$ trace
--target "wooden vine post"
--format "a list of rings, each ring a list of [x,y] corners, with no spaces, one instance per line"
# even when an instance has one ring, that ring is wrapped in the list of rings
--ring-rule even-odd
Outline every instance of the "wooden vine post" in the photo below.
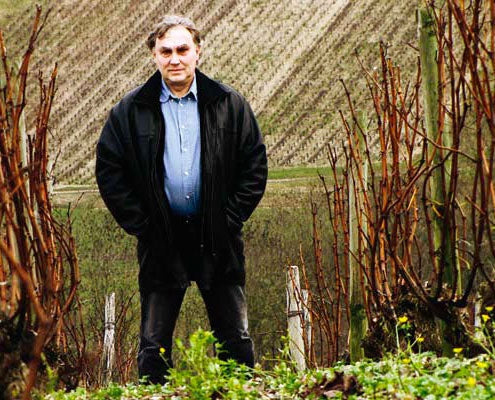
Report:
[[[360,185],[356,185],[357,176],[349,176],[349,202],[348,206],[349,212],[349,253],[350,299],[349,345],[350,358],[352,362],[358,361],[364,357],[364,353],[362,342],[368,330],[368,322],[364,304],[365,298],[362,268],[358,260],[364,259],[360,255],[362,251],[360,240],[360,228],[365,230],[366,224],[361,211],[362,199],[359,190]],[[359,151],[361,155],[365,153],[365,142],[363,136],[365,132],[366,118],[364,113],[360,112],[357,119],[356,133],[355,137],[358,142]],[[367,163],[362,161],[363,177],[365,188],[367,184]]]
[[[458,279],[460,273],[456,270],[455,234],[452,235],[448,212],[448,200],[446,196],[446,188],[449,184],[449,176],[448,165],[443,158],[446,156],[444,146],[452,144],[452,139],[445,137],[449,134],[444,128],[444,120],[445,112],[442,108],[444,100],[441,78],[443,74],[444,64],[440,57],[443,53],[439,51],[438,40],[436,32],[436,22],[430,8],[421,5],[418,9],[418,26],[422,87],[424,107],[424,117],[429,150],[428,156],[431,167],[434,168],[429,179],[430,201],[432,212],[432,222],[434,253],[434,266],[440,288],[443,281],[449,289],[454,287],[454,280]],[[443,349],[444,355],[452,355],[452,347],[443,339]],[[445,334],[446,326],[446,321],[439,321],[441,331]]]
[[[114,364],[115,354],[115,292],[113,292],[109,295],[105,296],[105,326],[103,350],[102,361],[104,365],[103,369],[104,373],[104,383],[107,383],[111,381]]]
[[[297,266],[289,266],[287,273],[287,308],[288,326],[289,346],[290,354],[295,363],[296,367],[299,371],[306,369],[304,338],[304,331],[305,319],[304,306],[302,303],[303,296],[301,291],[300,284],[299,270]]]

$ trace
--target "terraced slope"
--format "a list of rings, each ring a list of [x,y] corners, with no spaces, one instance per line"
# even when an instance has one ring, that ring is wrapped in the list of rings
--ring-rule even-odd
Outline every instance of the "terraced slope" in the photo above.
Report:
[[[404,63],[414,65],[414,54],[404,43],[415,40],[414,2],[403,0],[297,0],[256,1],[216,0],[197,1],[187,0],[61,0],[54,2],[52,14],[40,40],[43,47],[36,53],[32,72],[42,67],[48,72],[49,62],[59,61],[58,91],[52,115],[52,149],[58,156],[55,173],[58,183],[93,183],[94,148],[108,111],[126,92],[144,81],[155,69],[144,43],[145,35],[164,13],[177,13],[191,16],[206,35],[201,62],[201,69],[237,89],[247,97],[258,115],[265,135],[271,165],[297,165],[325,163],[325,144],[338,143],[341,135],[339,108],[345,109],[345,99],[339,78],[344,78],[358,99],[366,95],[359,66],[353,54],[356,48],[365,64],[372,66],[380,38],[390,43],[390,52],[405,51]],[[18,38],[26,39],[32,13],[29,9],[5,27],[9,47],[19,54],[23,44]]]
[[[328,144],[340,146],[343,135],[341,118],[338,110],[345,111],[349,108],[341,80],[342,78],[359,107],[368,96],[365,79],[355,52],[363,63],[370,70],[379,67],[378,55],[380,39],[389,45],[389,54],[403,66],[406,80],[415,66],[415,57],[411,48],[405,44],[416,39],[414,16],[416,2],[376,1],[357,1],[362,6],[348,5],[332,23],[328,25],[320,40],[296,61],[296,66],[286,80],[265,104],[261,112],[261,119],[264,123],[269,157],[273,164],[284,165],[325,164],[327,160],[326,148]]]

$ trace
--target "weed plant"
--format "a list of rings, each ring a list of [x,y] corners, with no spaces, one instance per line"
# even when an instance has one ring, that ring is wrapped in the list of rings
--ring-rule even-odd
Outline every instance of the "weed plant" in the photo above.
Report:
[[[280,352],[273,371],[263,371],[258,364],[253,370],[231,360],[223,361],[208,355],[208,349],[213,344],[221,351],[211,332],[199,330],[191,336],[188,347],[179,340],[177,345],[182,360],[171,372],[165,386],[128,384],[124,386],[113,384],[93,392],[80,388],[69,393],[53,392],[42,396],[38,394],[38,399],[52,400],[101,399],[191,399],[195,400],[218,399],[357,399],[456,399],[475,400],[492,399],[495,395],[495,378],[493,374],[494,359],[486,354],[469,360],[459,355],[453,358],[440,358],[431,353],[412,353],[407,350],[386,357],[377,363],[367,360],[351,365],[338,365],[333,368],[308,370],[297,373],[288,357],[287,346]]]

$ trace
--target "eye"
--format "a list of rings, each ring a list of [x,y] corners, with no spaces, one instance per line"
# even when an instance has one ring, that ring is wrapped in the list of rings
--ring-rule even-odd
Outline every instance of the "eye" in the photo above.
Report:
[[[170,56],[172,54],[172,50],[170,49],[168,49],[162,48],[160,52],[162,55],[166,56]]]
[[[189,47],[185,46],[184,47],[180,47],[177,49],[177,53],[180,55],[183,55],[187,53],[189,49]]]

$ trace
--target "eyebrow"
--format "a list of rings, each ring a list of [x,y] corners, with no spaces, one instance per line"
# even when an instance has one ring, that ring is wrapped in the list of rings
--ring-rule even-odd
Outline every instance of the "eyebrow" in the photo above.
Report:
[[[164,50],[172,50],[174,48],[178,49],[181,48],[185,47],[189,47],[189,44],[185,43],[172,47],[164,46],[160,46],[159,50],[163,51]]]

